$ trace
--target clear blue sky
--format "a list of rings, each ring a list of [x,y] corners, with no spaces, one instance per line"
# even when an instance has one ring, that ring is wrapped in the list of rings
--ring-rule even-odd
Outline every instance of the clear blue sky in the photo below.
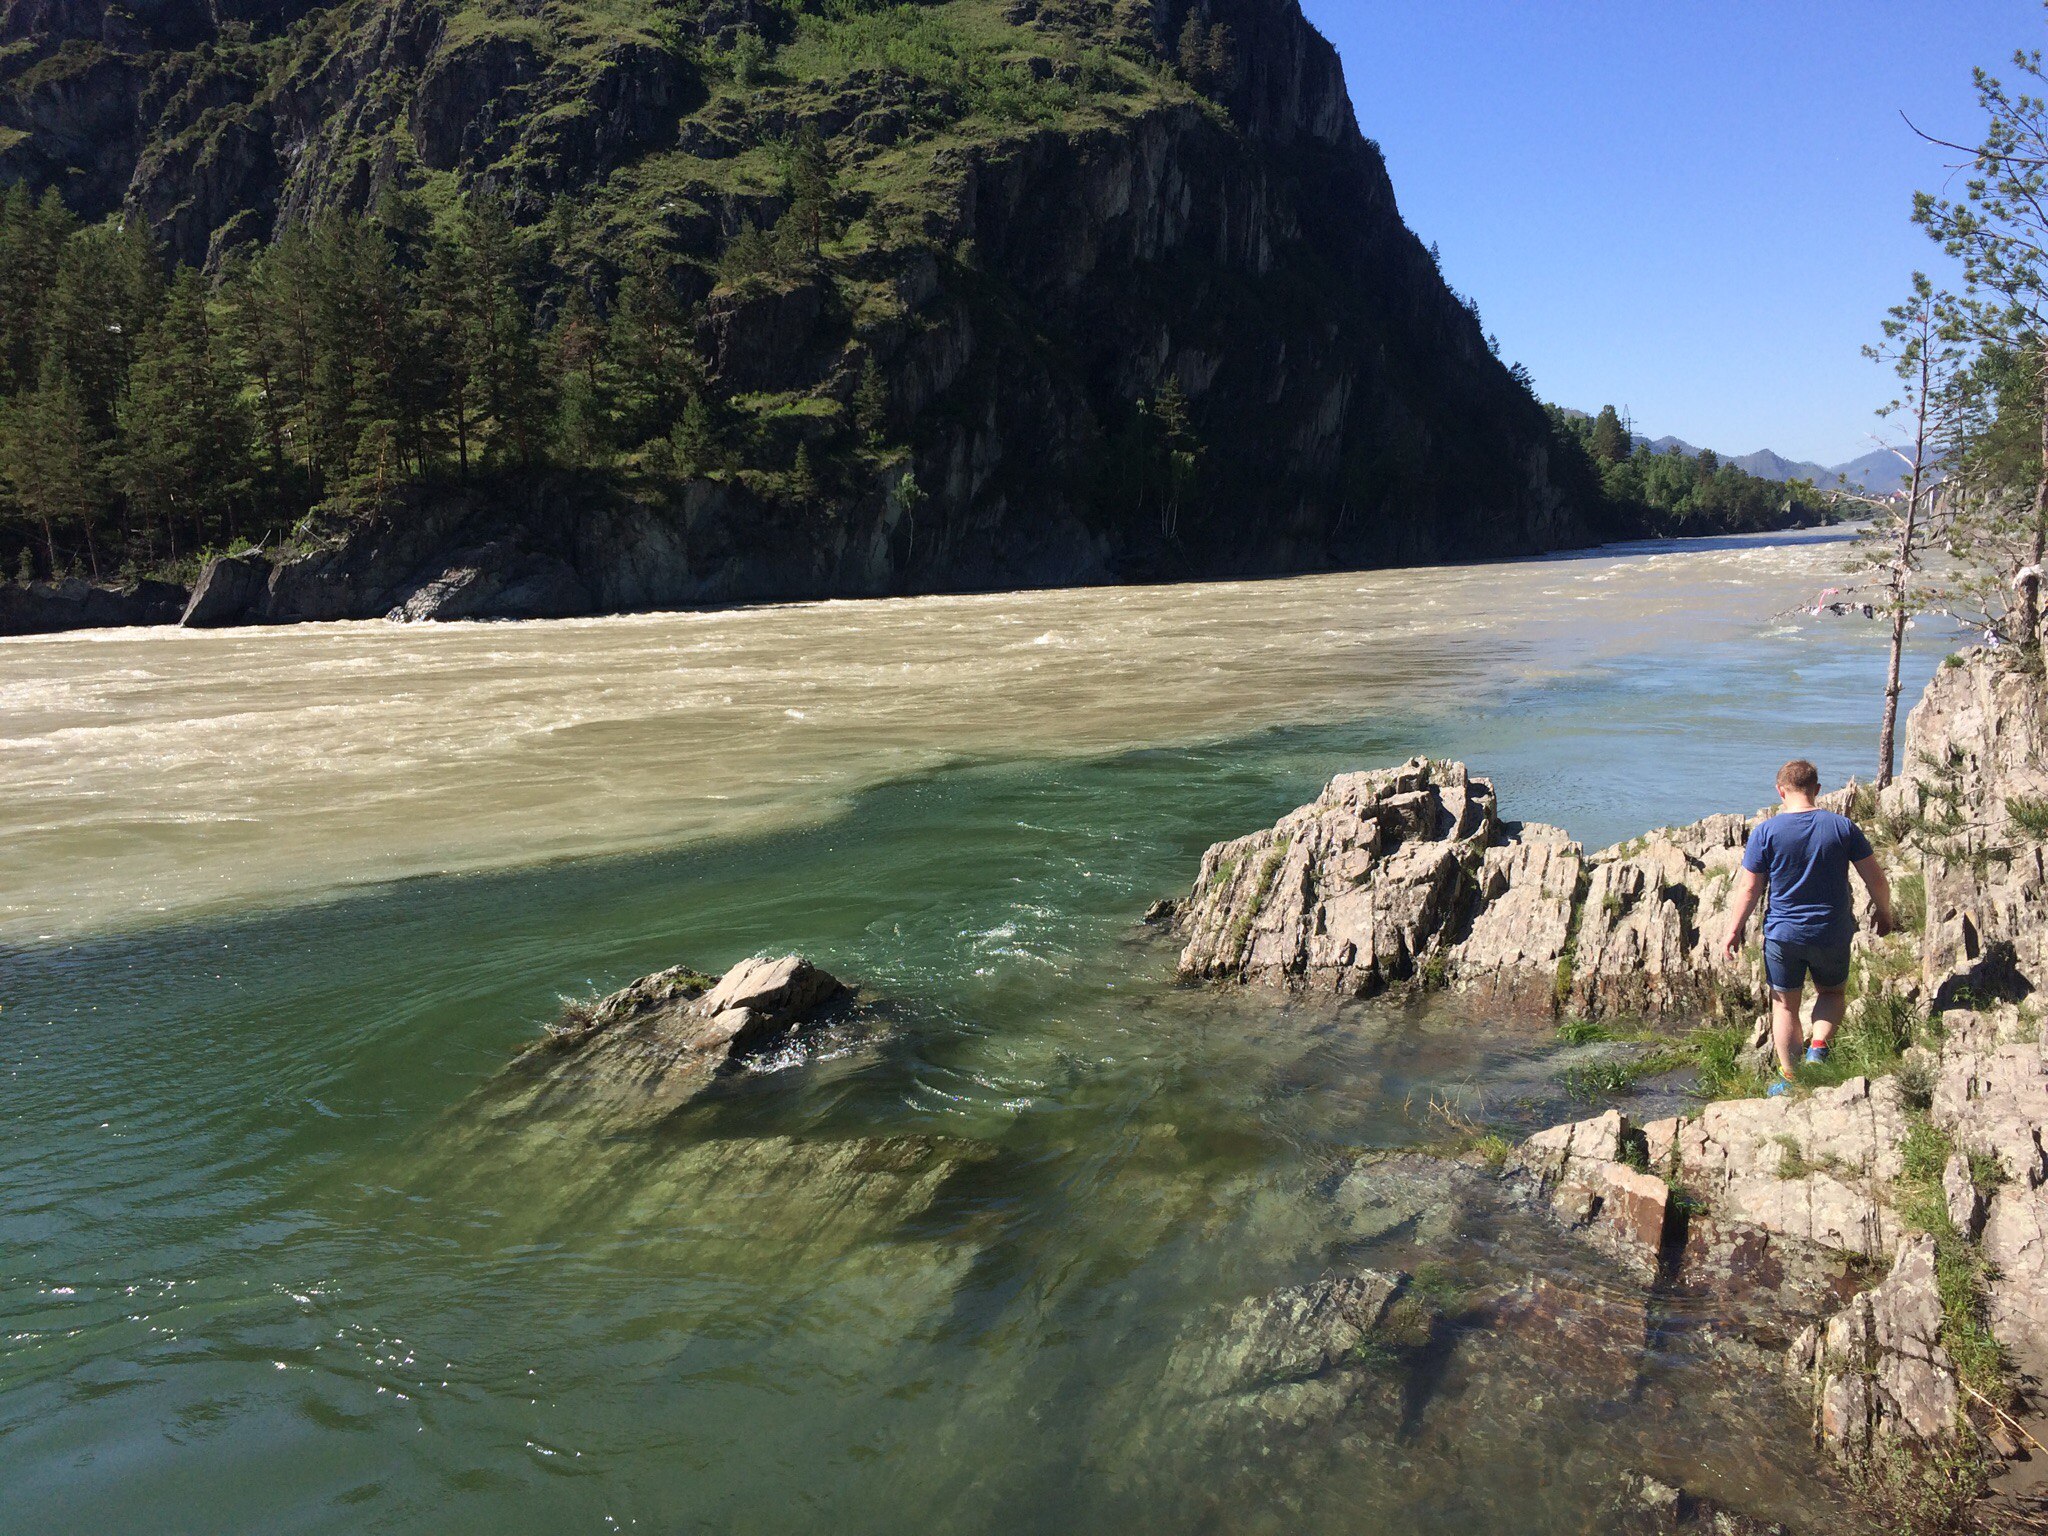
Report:
[[[1631,409],[1638,429],[1737,454],[1763,447],[1830,465],[1867,453],[1891,379],[1859,354],[1916,269],[1945,274],[1942,255],[1908,220],[1912,191],[1942,186],[1954,156],[1915,139],[1898,114],[1941,136],[1974,143],[1979,122],[1969,72],[1980,63],[2001,74],[2015,47],[2048,47],[2048,21],[2036,0],[1306,0],[1303,9],[1340,50],[1362,129],[1383,145],[1404,217],[1422,239],[1439,243],[1448,280],[1476,300],[1506,359],[1527,363],[1544,398],[1592,410],[1608,402]]]

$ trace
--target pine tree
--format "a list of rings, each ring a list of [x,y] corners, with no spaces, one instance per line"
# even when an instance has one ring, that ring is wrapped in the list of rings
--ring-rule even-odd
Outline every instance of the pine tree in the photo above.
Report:
[[[92,434],[98,439],[110,439],[120,398],[124,392],[138,339],[154,319],[161,302],[162,274],[147,238],[134,225],[126,229],[97,228],[80,231],[61,248],[39,326],[45,357],[54,357],[86,413]]]
[[[224,541],[232,535],[235,510],[246,502],[253,481],[249,453],[252,424],[240,398],[239,381],[211,325],[205,281],[195,269],[181,269],[169,291],[164,313],[140,349],[120,414],[119,480],[134,513],[165,525],[174,541],[180,520],[191,527],[195,544],[204,544],[210,531]]]
[[[830,160],[823,140],[815,127],[805,126],[792,144],[786,178],[789,206],[787,214],[799,251],[814,258],[820,254],[824,242],[837,234],[835,188]]]
[[[692,375],[685,314],[667,274],[650,259],[642,257],[621,281],[606,349],[615,375],[621,442],[630,446],[669,434],[684,403]]]
[[[549,337],[548,353],[558,400],[558,440],[570,463],[593,464],[604,456],[609,440],[609,420],[598,366],[604,350],[604,329],[584,287],[571,286]]]
[[[470,472],[478,394],[476,337],[478,332],[470,262],[459,242],[438,240],[429,245],[419,284],[419,332],[428,363],[429,426],[438,423],[440,432],[454,445],[459,471],[466,478]]]
[[[1596,461],[1604,467],[1613,465],[1629,458],[1632,447],[1629,434],[1613,405],[1605,405],[1599,412],[1592,426],[1589,447]]]
[[[885,441],[888,423],[888,390],[875,356],[870,352],[866,359],[854,399],[855,424],[864,442],[870,449],[879,450]]]
[[[502,201],[489,192],[471,196],[461,226],[461,238],[471,267],[475,307],[470,318],[474,355],[484,411],[492,422],[492,451],[529,468],[547,456],[554,399],[534,330],[532,308],[522,292],[525,261],[524,242]]]
[[[0,197],[0,399],[34,388],[39,376],[41,313],[65,245],[77,224],[53,188],[37,200],[24,183],[17,182]]]
[[[1206,42],[1204,68],[1210,90],[1225,94],[1236,87],[1238,73],[1238,64],[1234,37],[1227,25],[1219,22],[1211,28]]]
[[[1198,89],[1205,89],[1209,81],[1210,48],[1209,31],[1198,11],[1191,8],[1180,33],[1177,51],[1178,63],[1184,77]]]
[[[699,391],[691,395],[673,434],[672,444],[677,473],[687,478],[702,477],[723,466],[723,457],[716,423],[709,404]]]
[[[13,500],[42,533],[50,574],[54,579],[63,569],[56,542],[58,529],[78,531],[85,539],[89,556],[97,566],[93,529],[105,506],[106,490],[102,466],[107,452],[104,437],[95,429],[84,396],[59,357],[45,357],[36,388],[16,396],[0,415],[0,466],[4,466]]]

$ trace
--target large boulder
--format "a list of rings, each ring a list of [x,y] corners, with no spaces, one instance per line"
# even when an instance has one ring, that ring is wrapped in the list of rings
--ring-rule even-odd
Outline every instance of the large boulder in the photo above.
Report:
[[[262,616],[273,566],[269,557],[254,552],[237,556],[217,556],[207,563],[178,622],[187,627],[216,627],[254,621]]]
[[[557,558],[524,552],[507,542],[496,542],[452,555],[412,582],[386,616],[395,621],[411,622],[480,619],[560,618],[584,616],[592,611],[592,599],[572,566]]]
[[[1499,834],[1491,785],[1469,778],[1462,764],[1415,759],[1393,770],[1345,775],[1333,780],[1317,801],[1286,816],[1275,827],[1209,849],[1186,907],[1187,941],[1179,965],[1184,976],[1241,979],[1281,986],[1302,984],[1360,996],[1414,976],[1466,912],[1484,854]]]

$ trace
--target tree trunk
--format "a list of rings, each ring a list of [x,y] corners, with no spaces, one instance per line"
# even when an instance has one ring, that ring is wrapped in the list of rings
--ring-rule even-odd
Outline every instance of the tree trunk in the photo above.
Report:
[[[1907,593],[1923,488],[1927,433],[1926,422],[1931,385],[1928,356],[1923,347],[1920,360],[1917,424],[1908,504],[1901,527],[1891,583],[1892,621],[1885,699],[1879,745],[1879,765],[1876,786],[1880,791],[1889,785],[1894,777],[1897,712],[1900,697],[1903,644],[1908,618]]]
[[[2037,649],[2040,644],[2040,593],[2042,582],[2040,571],[2048,546],[2048,349],[2044,349],[2041,365],[2041,401],[2043,413],[2040,429],[2040,473],[2037,484],[2029,562],[2035,574],[2021,582],[2019,618],[2017,640],[2024,648]]]

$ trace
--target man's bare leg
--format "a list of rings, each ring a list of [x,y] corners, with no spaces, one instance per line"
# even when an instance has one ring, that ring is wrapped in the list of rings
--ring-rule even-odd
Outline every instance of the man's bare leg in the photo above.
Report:
[[[1817,987],[1815,1004],[1812,1013],[1812,1031],[1810,1043],[1817,1048],[1828,1046],[1837,1027],[1844,1018],[1846,1011],[1846,987],[1822,988]]]
[[[1773,1041],[1782,1076],[1788,1080],[1795,1078],[1796,1065],[1802,1058],[1804,1045],[1800,1014],[1802,989],[1782,990],[1774,989],[1772,993]]]

